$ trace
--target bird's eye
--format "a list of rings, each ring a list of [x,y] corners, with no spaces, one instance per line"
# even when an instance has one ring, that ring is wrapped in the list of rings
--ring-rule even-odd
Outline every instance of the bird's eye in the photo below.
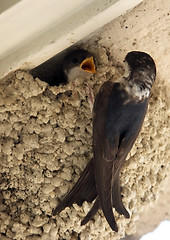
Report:
[[[78,58],[73,58],[72,61],[73,64],[77,64],[78,62]]]

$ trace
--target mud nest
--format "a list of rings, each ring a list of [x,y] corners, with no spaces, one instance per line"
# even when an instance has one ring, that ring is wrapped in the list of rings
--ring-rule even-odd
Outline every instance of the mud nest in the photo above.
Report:
[[[76,78],[75,82],[64,86],[52,87],[38,79],[34,79],[29,73],[19,70],[0,81],[0,183],[0,240],[14,239],[21,240],[86,239],[119,239],[125,235],[134,233],[139,214],[146,205],[153,204],[158,197],[160,190],[164,184],[168,174],[170,153],[168,145],[168,137],[169,131],[168,127],[169,113],[166,103],[165,83],[157,78],[152,90],[148,111],[140,134],[122,169],[121,176],[121,181],[123,201],[131,216],[129,220],[115,213],[116,221],[118,222],[119,232],[115,234],[109,227],[101,211],[96,214],[94,221],[90,221],[86,226],[80,226],[80,222],[89,210],[91,205],[85,201],[82,208],[74,204],[71,208],[67,208],[54,218],[51,213],[58,203],[73,186],[88,162],[92,157],[92,115],[88,101],[87,84],[92,88],[95,95],[103,82],[112,78],[116,78],[122,74],[122,69],[108,53],[106,48],[97,46],[92,51],[96,55],[97,63],[97,74],[87,81]]]

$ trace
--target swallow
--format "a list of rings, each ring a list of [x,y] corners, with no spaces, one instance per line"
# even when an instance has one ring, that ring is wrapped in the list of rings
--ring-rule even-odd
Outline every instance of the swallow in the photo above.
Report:
[[[68,84],[69,82],[74,80],[79,77],[83,78],[90,77],[95,71],[96,73],[94,60],[92,54],[86,50],[80,49],[71,52],[67,54],[63,57],[63,54],[60,54],[48,60],[44,63],[33,69],[29,72],[34,76],[32,77],[37,77],[46,82],[51,86],[56,86]]]
[[[154,61],[150,55],[146,53],[137,51],[132,51],[127,54],[125,58],[125,75],[113,82],[111,80],[104,82],[96,96],[93,108],[93,159],[90,160],[79,179],[72,189],[53,211],[53,215],[59,214],[65,207],[70,207],[74,202],[81,206],[84,201],[90,202],[94,201],[94,204],[81,223],[83,225],[93,218],[98,209],[102,209],[104,215],[108,223],[112,230],[118,232],[118,227],[113,212],[113,207],[120,214],[128,218],[130,217],[129,213],[124,206],[122,200],[120,186],[119,175],[127,156],[135,142],[136,139],[141,129],[146,113],[151,89],[156,77],[156,66]]]
[[[67,82],[69,82],[73,81],[77,78],[84,78],[88,77],[92,74],[96,72],[95,67],[95,65],[93,57],[88,51],[81,49],[80,49],[72,52],[65,57],[63,63],[63,70],[64,76]]]

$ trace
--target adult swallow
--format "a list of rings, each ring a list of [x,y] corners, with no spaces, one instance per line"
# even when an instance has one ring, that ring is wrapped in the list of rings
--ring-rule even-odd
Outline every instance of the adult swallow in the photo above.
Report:
[[[73,188],[59,204],[53,212],[53,216],[59,213],[66,207],[71,206],[75,201],[78,205],[82,205],[83,201],[91,202],[95,199],[93,206],[81,223],[82,225],[87,223],[95,214],[99,208],[101,208],[108,223],[113,231],[118,231],[118,227],[114,217],[112,208],[114,207],[119,214],[123,214],[127,218],[131,217],[123,204],[121,196],[119,180],[119,174],[124,162],[134,143],[140,131],[147,110],[149,97],[151,88],[156,76],[156,67],[153,59],[147,53],[136,51],[132,51],[127,54],[125,58],[126,67],[126,71],[123,77],[118,79],[114,82],[110,81],[106,81],[101,87],[95,99],[93,110],[93,149],[94,157],[87,165],[78,181]]]

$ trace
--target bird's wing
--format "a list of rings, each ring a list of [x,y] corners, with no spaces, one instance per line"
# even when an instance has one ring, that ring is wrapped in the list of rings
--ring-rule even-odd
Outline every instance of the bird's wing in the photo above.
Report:
[[[112,178],[113,164],[118,149],[119,137],[115,135],[115,140],[111,147],[105,133],[106,119],[106,111],[109,99],[113,86],[112,82],[105,82],[100,89],[96,97],[94,105],[93,114],[93,142],[94,160],[93,158],[96,184],[97,191],[100,205],[103,211],[104,215],[110,226],[114,231],[119,231],[113,214],[112,207],[111,197],[112,187]]]
[[[72,189],[71,190],[66,196],[58,205],[53,211],[53,215],[59,214],[59,213],[67,207],[71,206],[73,203],[77,203],[78,205],[82,205],[83,201],[91,202],[95,199],[97,195],[95,183],[94,174],[94,169],[93,162],[91,159],[82,173],[79,179]]]
[[[112,187],[112,204],[114,208],[115,208],[118,213],[122,215],[122,214],[127,218],[131,217],[130,216],[128,212],[124,206],[122,200],[121,191],[120,186],[119,175],[118,175],[115,180]]]
[[[130,216],[128,212],[124,206],[122,200],[120,189],[119,173],[126,158],[131,149],[132,148],[141,129],[144,118],[146,114],[148,103],[148,99],[143,103],[142,104],[142,111],[139,111],[139,115],[137,112],[137,117],[138,119],[136,121],[132,119],[132,125],[129,126],[123,134],[119,136],[119,143],[118,150],[116,155],[116,159],[114,161],[114,166],[115,172],[113,172],[112,181],[113,182],[112,189],[112,204],[113,206],[119,214],[123,214],[126,218],[129,218]]]
[[[99,209],[100,208],[99,201],[98,197],[97,197],[94,202],[93,206],[92,207],[82,221],[81,220],[81,225],[85,225],[86,223],[92,219],[92,218],[96,213]]]
[[[114,84],[110,82],[105,82],[97,95],[94,106],[93,127],[93,140],[94,160],[93,158],[97,193],[98,195],[100,206],[102,208],[104,215],[110,226],[112,230],[117,231],[118,229],[112,210],[113,205],[119,213],[125,215],[128,219],[129,215],[122,202],[120,193],[119,178],[119,173],[125,160],[128,153],[131,149],[135,141],[140,129],[140,125],[142,124],[143,120],[137,122],[134,129],[130,126],[129,128],[127,127],[125,132],[119,133],[121,132],[119,128],[120,125],[118,115],[119,117],[119,108],[115,107],[112,111],[114,111],[115,120],[114,124],[116,126],[110,135],[106,130],[107,121],[111,121],[107,117],[108,104],[110,100],[110,95],[112,95],[119,106],[121,103],[121,92],[119,92],[119,88],[114,88],[116,92],[113,92],[113,88]],[[126,113],[125,115],[124,118],[126,118]]]

